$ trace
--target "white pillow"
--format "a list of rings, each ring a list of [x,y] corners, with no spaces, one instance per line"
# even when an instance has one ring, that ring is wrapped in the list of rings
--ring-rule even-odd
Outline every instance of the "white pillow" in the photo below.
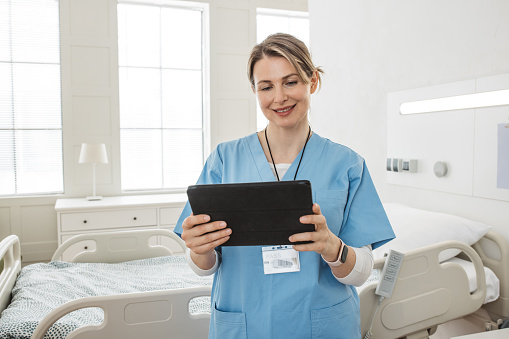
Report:
[[[444,241],[455,240],[471,245],[477,242],[489,231],[490,227],[482,223],[449,214],[433,212],[414,208],[402,204],[394,203],[384,203],[384,208],[397,238],[372,251],[375,259],[381,258],[391,249],[404,253],[414,249]],[[451,249],[440,252],[439,261],[442,262],[455,256],[460,253],[460,250]]]

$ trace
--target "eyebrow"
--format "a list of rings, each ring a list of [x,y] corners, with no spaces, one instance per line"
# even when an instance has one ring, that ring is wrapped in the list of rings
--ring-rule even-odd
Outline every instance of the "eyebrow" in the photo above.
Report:
[[[300,76],[296,73],[292,73],[292,74],[287,75],[282,78],[284,80],[293,76]],[[257,82],[257,85],[261,83],[270,83],[273,81],[267,80],[261,80]]]

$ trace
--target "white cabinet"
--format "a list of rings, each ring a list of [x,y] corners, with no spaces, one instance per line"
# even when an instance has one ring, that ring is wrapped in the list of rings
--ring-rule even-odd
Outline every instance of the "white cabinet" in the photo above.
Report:
[[[58,245],[74,235],[95,232],[103,232],[133,229],[162,228],[173,230],[188,197],[184,194],[161,194],[159,195],[149,195],[106,197],[98,201],[89,201],[84,198],[64,199],[58,199],[54,208],[57,212],[58,232]],[[95,246],[93,242],[79,243],[77,250],[87,249],[91,250]],[[154,243],[159,243],[160,239],[154,239]]]

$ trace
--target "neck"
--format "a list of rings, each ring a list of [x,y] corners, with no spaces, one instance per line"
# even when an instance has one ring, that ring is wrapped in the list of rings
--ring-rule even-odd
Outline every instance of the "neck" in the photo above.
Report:
[[[265,131],[261,131],[258,136],[266,155],[268,161],[272,162],[269,152],[267,142],[264,134],[267,133],[267,137],[270,147],[270,151],[275,163],[292,163],[304,146],[310,133],[310,125],[307,123],[299,127],[291,130],[279,128],[273,128],[271,124],[268,125]]]

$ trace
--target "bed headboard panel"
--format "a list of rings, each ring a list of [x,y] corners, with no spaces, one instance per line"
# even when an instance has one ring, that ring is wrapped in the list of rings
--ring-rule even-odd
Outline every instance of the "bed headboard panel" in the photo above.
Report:
[[[149,229],[145,230],[136,230],[96,233],[83,234],[72,237],[66,241],[57,249],[51,260],[60,260],[71,247],[76,248],[75,244],[82,242],[84,243],[91,242],[95,245],[83,250],[78,253],[73,253],[72,258],[65,260],[72,262],[94,262],[113,263],[162,256],[172,255],[177,252],[185,252],[186,247],[183,241],[174,233],[168,230],[162,229]],[[159,237],[158,244],[154,244],[154,237]]]
[[[501,235],[490,230],[479,242],[473,245],[473,247],[479,255],[485,266],[492,270],[500,280],[500,297],[495,301],[484,305],[483,308],[489,312],[493,320],[496,320],[509,317],[509,242]],[[499,251],[499,253],[494,253],[494,249]]]

